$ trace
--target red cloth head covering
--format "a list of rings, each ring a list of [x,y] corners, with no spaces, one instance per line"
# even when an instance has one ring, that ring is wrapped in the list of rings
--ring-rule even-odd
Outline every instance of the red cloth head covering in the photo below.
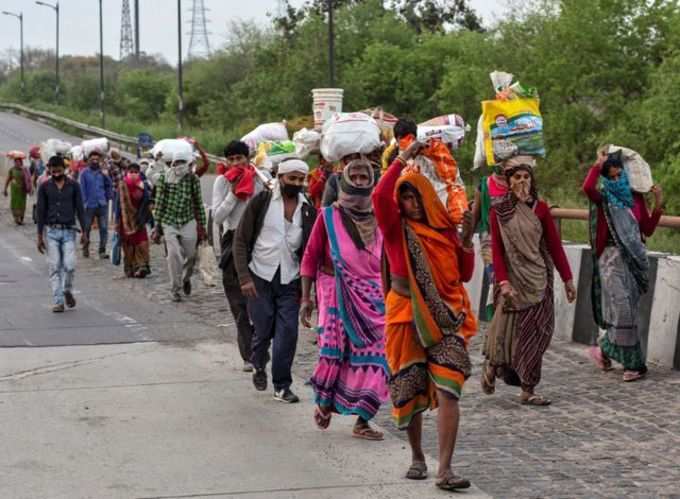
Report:
[[[219,175],[224,175],[226,171],[227,167],[226,166],[223,162],[218,162],[216,165],[216,174]]]
[[[232,191],[239,199],[244,200],[253,195],[254,191],[254,182],[256,173],[254,167],[250,164],[246,164],[244,165],[235,165],[228,167],[224,175],[226,180],[233,186]]]
[[[30,148],[29,153],[30,158],[35,159],[39,159],[40,157],[40,146],[35,145]]]

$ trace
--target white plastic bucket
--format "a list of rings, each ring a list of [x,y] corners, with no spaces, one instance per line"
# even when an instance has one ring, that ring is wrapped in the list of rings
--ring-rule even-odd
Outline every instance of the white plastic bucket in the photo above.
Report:
[[[316,130],[321,130],[324,123],[336,113],[342,113],[342,107],[344,90],[335,88],[312,89],[313,103],[314,125]]]

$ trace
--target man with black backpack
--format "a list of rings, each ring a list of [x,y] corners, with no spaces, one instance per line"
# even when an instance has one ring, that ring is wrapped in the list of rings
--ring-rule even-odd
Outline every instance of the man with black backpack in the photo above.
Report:
[[[291,370],[297,343],[301,288],[300,263],[316,217],[316,210],[302,192],[309,168],[304,161],[297,159],[288,159],[279,164],[277,180],[271,191],[264,191],[253,197],[246,207],[236,232],[233,245],[233,258],[242,293],[247,297],[250,316],[254,325],[254,332],[251,361],[254,367],[253,382],[259,392],[267,389],[267,375],[265,369],[270,358],[269,347],[273,339],[272,360],[272,379],[274,386],[274,399],[293,404],[300,400],[291,390],[292,379]]]
[[[243,372],[253,372],[253,367],[251,363],[253,328],[247,309],[247,299],[242,293],[234,263],[232,249],[234,235],[247,204],[252,198],[267,188],[262,180],[256,173],[253,165],[249,163],[250,148],[244,142],[232,141],[225,147],[226,169],[214,182],[212,200],[212,213],[215,226],[223,228],[219,246],[221,251],[219,265],[222,270],[224,291],[237,328],[237,341],[241,357],[244,361]]]

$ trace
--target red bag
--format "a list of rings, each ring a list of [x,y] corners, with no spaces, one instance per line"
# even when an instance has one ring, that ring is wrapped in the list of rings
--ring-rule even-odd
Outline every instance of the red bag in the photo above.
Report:
[[[29,195],[32,194],[33,190],[33,185],[31,175],[29,169],[25,167],[22,168],[24,187],[24,192]]]

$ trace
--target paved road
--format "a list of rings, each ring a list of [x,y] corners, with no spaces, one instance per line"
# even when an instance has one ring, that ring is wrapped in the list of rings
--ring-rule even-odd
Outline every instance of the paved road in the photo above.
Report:
[[[479,335],[472,348],[476,369],[467,385],[462,403],[463,417],[455,467],[488,493],[499,498],[553,499],[562,498],[680,498],[680,372],[653,368],[648,378],[641,383],[622,384],[620,369],[604,375],[589,365],[583,347],[554,340],[545,358],[541,391],[555,402],[548,408],[530,408],[519,405],[514,389],[500,386],[493,397],[484,396],[479,388]],[[197,285],[192,301],[172,307],[167,302],[167,279],[160,250],[153,248],[153,278],[143,281],[112,279],[110,266],[98,261],[83,262],[79,267],[80,284],[98,300],[137,302],[141,308],[132,316],[145,325],[155,315],[170,314],[171,320],[159,320],[159,330],[177,320],[181,324],[191,321],[191,327],[177,328],[177,336],[191,338],[222,338],[233,344],[235,335],[220,289]],[[297,375],[304,379],[311,373],[316,355],[313,332],[302,331],[295,368]],[[429,413],[426,418],[425,444],[430,455],[436,454],[435,418]],[[404,435],[394,430],[385,408],[378,417],[379,422],[393,434],[403,439]],[[31,295],[26,291],[25,299],[39,300],[46,295],[39,287],[37,273]],[[33,227],[14,231],[13,238],[32,235]],[[312,411],[306,407],[300,424],[305,427]],[[152,337],[164,334],[152,328],[145,335]],[[401,459],[401,450],[389,459]],[[11,236],[4,230],[0,240]],[[7,313],[6,322],[15,320]],[[0,223],[8,224],[6,215]]]
[[[83,139],[70,135],[66,134],[45,124],[33,121],[21,116],[10,113],[0,112],[0,174],[4,174],[4,153],[9,150],[16,149],[27,151],[31,145],[38,144],[49,138],[58,138],[69,142],[75,145],[80,143]],[[202,190],[205,204],[209,205],[212,197],[212,186],[214,179],[214,175],[205,175],[202,179]]]

